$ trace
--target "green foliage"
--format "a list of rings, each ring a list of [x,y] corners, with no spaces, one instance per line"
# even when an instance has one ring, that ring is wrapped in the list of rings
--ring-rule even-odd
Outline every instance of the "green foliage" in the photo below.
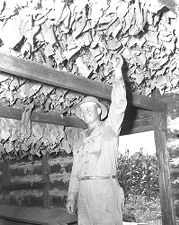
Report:
[[[126,200],[125,204],[125,208],[123,216],[123,221],[128,222],[143,222],[152,225],[161,225],[161,213],[159,195],[158,172],[158,166],[157,159],[155,155],[150,155],[144,154],[142,149],[130,156],[128,150],[125,155],[120,154],[118,158],[118,178],[119,182],[123,188],[125,193]]]
[[[118,178],[119,182],[124,189],[125,194],[127,199],[134,195],[139,196],[139,195],[144,196],[148,198],[156,198],[159,194],[158,175],[157,162],[157,158],[153,155],[147,155],[143,153],[142,148],[140,151],[130,156],[129,155],[129,151],[127,151],[125,155],[119,155],[118,160]]]
[[[161,215],[160,202],[159,197],[147,199],[146,197],[140,195],[138,196],[133,195],[126,201],[125,208],[123,216],[123,221],[128,222],[146,223],[148,225],[161,225]]]

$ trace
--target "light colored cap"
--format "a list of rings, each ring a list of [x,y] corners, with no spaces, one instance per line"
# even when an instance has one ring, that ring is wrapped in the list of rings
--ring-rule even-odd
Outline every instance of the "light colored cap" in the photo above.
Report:
[[[101,109],[101,120],[102,120],[107,116],[108,112],[108,111],[105,105],[99,102],[99,100],[95,97],[91,96],[87,96],[85,97],[84,97],[82,101],[76,105],[75,110],[76,115],[79,117],[80,117],[81,111],[80,106],[84,103],[93,102],[91,103],[96,103]]]

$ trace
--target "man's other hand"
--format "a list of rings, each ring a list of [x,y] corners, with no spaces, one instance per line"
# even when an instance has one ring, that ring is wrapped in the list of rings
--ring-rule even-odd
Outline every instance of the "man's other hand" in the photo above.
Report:
[[[74,215],[75,213],[75,201],[71,200],[68,200],[66,206],[67,209],[70,214]]]

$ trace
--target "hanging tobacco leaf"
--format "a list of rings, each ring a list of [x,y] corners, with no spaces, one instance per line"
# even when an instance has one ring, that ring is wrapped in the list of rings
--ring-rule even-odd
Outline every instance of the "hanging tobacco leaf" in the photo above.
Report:
[[[157,86],[162,94],[179,86],[178,79],[179,70],[178,61],[179,32],[178,25],[178,15],[171,11],[163,10],[165,6],[157,0],[150,1],[146,0],[124,0],[98,1],[86,0],[82,1],[78,0],[72,1],[41,0],[29,1],[12,1],[9,0],[0,2],[0,26],[1,50],[16,56],[42,64],[53,68],[57,70],[72,72],[74,75],[87,77],[107,84],[112,84],[113,68],[111,64],[111,60],[115,60],[120,53],[126,62],[127,68],[125,75],[129,83],[130,90],[146,95],[150,95],[153,89]],[[44,112],[58,111],[62,117],[73,112],[72,106],[76,104],[84,96],[74,93],[70,93],[66,90],[56,88],[43,85],[22,79],[13,78],[4,74],[0,78],[0,102],[5,105],[10,105],[14,107],[23,109],[29,104],[33,102],[35,111]],[[15,133],[14,123],[2,122],[1,127],[6,127],[3,132],[0,128],[0,133],[7,142],[11,139],[14,143],[14,149],[21,154],[42,154],[42,146],[44,145],[49,152],[57,151],[65,145],[64,133],[54,127],[49,126],[45,127],[32,123],[32,132],[28,140],[27,145],[19,142]],[[9,147],[10,154],[14,154],[14,151]],[[67,150],[71,152],[71,147],[66,146]],[[14,47],[19,45],[18,51]]]

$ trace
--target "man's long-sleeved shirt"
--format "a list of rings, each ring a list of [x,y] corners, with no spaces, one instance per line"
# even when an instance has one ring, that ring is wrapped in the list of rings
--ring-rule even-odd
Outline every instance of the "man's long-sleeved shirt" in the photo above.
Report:
[[[127,103],[126,96],[126,92],[123,80],[119,78],[114,78],[113,82],[113,86],[111,96],[111,103],[107,119],[101,122],[98,127],[93,130],[90,136],[86,136],[84,131],[80,140],[78,140],[78,148],[73,150],[74,158],[73,165],[70,180],[68,194],[68,200],[74,200],[77,198],[80,187],[79,183],[81,178],[87,176],[97,176],[116,175],[116,160],[118,148],[118,140],[125,111]]]

